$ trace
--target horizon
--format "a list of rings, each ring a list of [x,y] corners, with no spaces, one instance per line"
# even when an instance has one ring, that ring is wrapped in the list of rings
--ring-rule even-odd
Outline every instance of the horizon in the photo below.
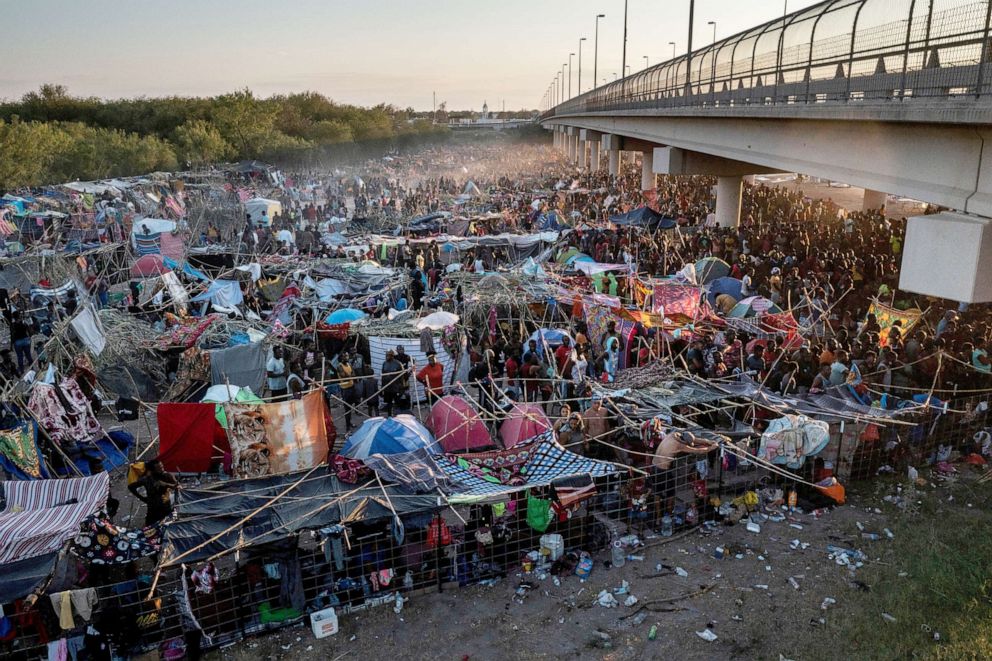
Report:
[[[97,0],[83,4],[59,0],[38,0],[30,3],[7,2],[4,67],[0,67],[0,101],[16,101],[44,84],[63,85],[71,96],[116,99],[213,96],[247,88],[261,99],[313,90],[337,103],[367,107],[382,104],[424,112],[433,109],[433,94],[452,111],[478,111],[486,101],[494,112],[538,109],[547,86],[583,36],[583,89],[591,87],[595,14],[607,14],[600,22],[598,78],[611,80],[620,70],[624,4],[619,0],[532,3],[508,0],[498,6],[437,0],[424,10],[424,3],[374,0],[358,5],[339,1],[292,0],[278,7],[256,0],[202,4],[179,0],[166,6]],[[664,5],[646,0],[629,0],[627,63],[633,73],[644,68],[644,55],[652,65],[671,58],[673,40],[677,55],[685,52],[689,0]],[[693,41],[696,49],[711,43],[715,19],[717,40],[783,15],[784,0],[754,0],[745,6],[732,0],[697,0]],[[810,0],[790,0],[789,13],[817,3]],[[573,94],[577,93],[578,64],[574,57]],[[273,10],[288,16],[285,22],[273,21]],[[43,23],[47,31],[40,35],[29,27]],[[154,26],[154,31],[135,30],[135,26]],[[386,18],[369,25],[369,17]]]

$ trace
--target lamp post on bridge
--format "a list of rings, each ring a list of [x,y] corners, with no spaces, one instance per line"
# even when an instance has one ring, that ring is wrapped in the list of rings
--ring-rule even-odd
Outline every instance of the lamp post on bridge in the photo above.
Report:
[[[582,37],[579,39],[578,58],[578,95],[582,95],[582,43],[588,39],[586,37]]]
[[[568,68],[568,88],[567,90],[568,94],[567,99],[572,99],[571,87],[571,83],[573,75],[572,57],[576,55],[573,51],[572,53],[569,53]]]
[[[669,44],[668,45],[672,46],[672,59],[674,60],[676,56],[676,42],[672,41],[667,43]]]
[[[646,55],[642,57],[645,61],[645,69],[648,69],[649,67],[649,56]]]
[[[597,14],[595,22],[595,30],[594,53],[594,64],[593,85],[593,89],[597,88],[598,62],[598,31],[599,19],[605,17],[605,14]]]

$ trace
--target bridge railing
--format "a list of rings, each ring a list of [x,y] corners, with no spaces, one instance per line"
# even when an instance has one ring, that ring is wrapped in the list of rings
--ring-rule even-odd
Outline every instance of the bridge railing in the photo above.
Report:
[[[989,0],[829,0],[740,33],[706,47],[649,68],[561,103],[543,114],[541,119],[557,115],[648,108],[718,108],[788,104],[844,103],[955,97],[992,98],[992,44],[989,39],[992,4]]]

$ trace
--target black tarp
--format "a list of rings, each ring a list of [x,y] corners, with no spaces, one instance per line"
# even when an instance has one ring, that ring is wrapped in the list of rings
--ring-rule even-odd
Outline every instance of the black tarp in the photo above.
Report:
[[[31,593],[34,589],[52,574],[59,553],[51,553],[12,562],[0,566],[0,603],[10,603]]]
[[[628,226],[647,227],[654,229],[671,229],[675,227],[677,223],[674,219],[668,218],[648,207],[643,206],[623,214],[611,216],[609,221],[617,225]]]
[[[222,533],[218,539],[183,558],[181,562],[196,562],[229,550],[240,544],[257,545],[277,541],[302,530],[317,529],[334,524],[389,518],[393,512],[383,490],[376,484],[359,487],[341,482],[324,467],[307,475],[307,470],[283,475],[230,481],[203,488],[184,489],[179,492],[176,509],[179,519],[165,524],[161,564],[169,564],[170,560]],[[396,511],[399,515],[436,509],[437,495],[413,496],[395,487],[386,486],[386,490]],[[255,510],[264,506],[263,510],[244,523],[238,523]],[[287,492],[272,503],[273,499],[288,488]]]

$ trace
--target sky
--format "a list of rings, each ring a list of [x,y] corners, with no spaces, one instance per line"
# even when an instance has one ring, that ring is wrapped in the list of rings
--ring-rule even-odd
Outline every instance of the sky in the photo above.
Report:
[[[491,110],[537,108],[549,84],[572,52],[572,92],[578,93],[578,40],[584,36],[581,66],[584,90],[592,84],[595,15],[607,14],[599,23],[598,78],[610,80],[621,70],[624,0],[168,0],[0,0],[3,34],[0,38],[0,98],[15,99],[45,83],[64,84],[72,95],[109,97],[211,95],[248,87],[261,96],[315,90],[339,102],[367,105],[384,103],[430,111],[434,93],[452,109],[479,109],[486,100]],[[651,65],[672,57],[672,40],[678,53],[686,51],[689,0],[629,0],[627,63],[635,71],[644,67],[646,54]],[[696,0],[693,43],[698,47],[712,42],[714,20],[717,40],[782,15],[786,0]],[[812,0],[787,0],[790,12],[816,3]]]

